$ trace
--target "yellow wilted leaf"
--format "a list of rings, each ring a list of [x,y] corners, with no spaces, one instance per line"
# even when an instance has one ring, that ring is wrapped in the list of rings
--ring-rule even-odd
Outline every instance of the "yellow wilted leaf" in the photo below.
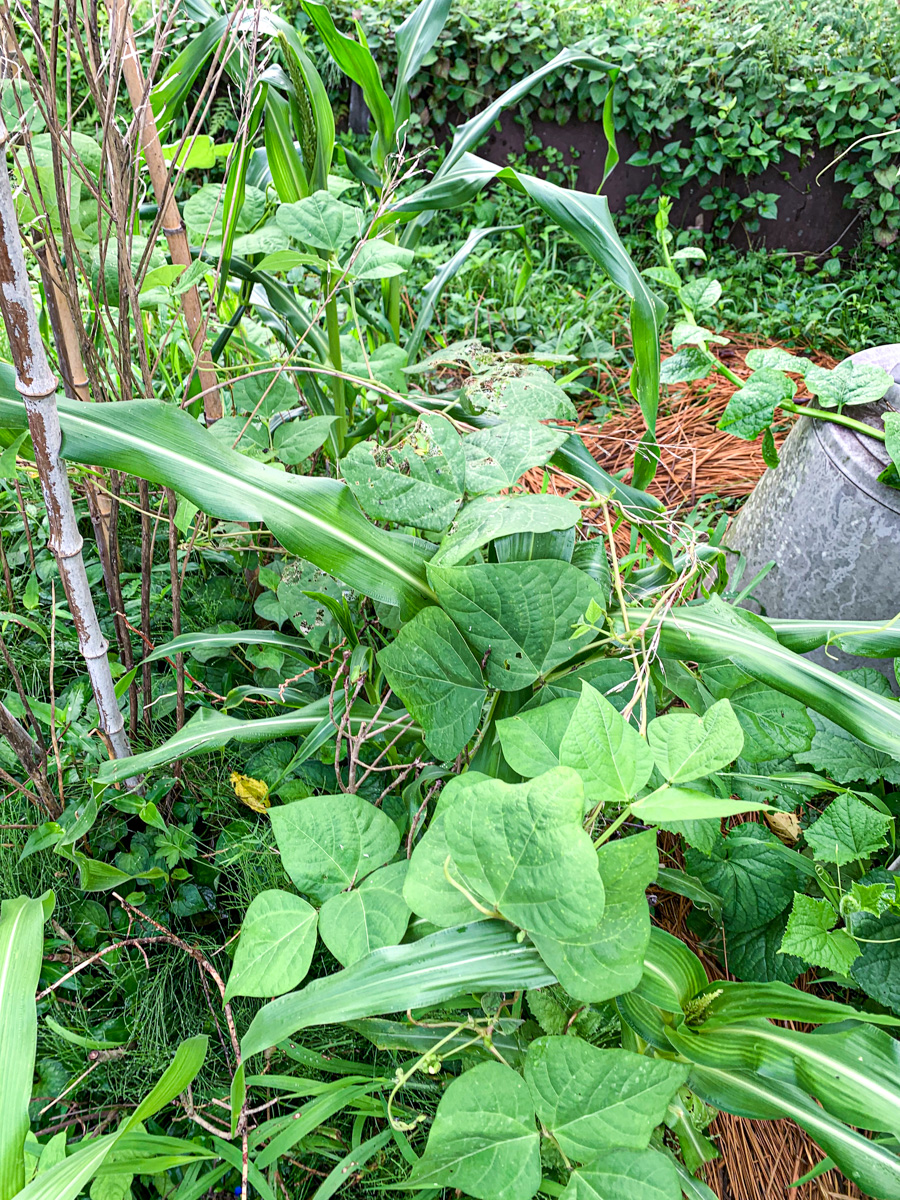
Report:
[[[270,806],[270,801],[268,797],[269,786],[263,781],[236,772],[232,772],[230,779],[238,799],[252,810],[258,813],[266,813]]]
[[[786,812],[772,812],[764,814],[764,818],[769,827],[781,841],[788,845],[792,845],[798,841],[801,833],[800,821],[794,813]]]

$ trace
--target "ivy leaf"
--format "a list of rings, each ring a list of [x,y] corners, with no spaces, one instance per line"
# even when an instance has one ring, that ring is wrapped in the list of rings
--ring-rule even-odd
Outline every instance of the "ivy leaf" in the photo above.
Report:
[[[584,783],[586,799],[589,804],[601,800],[626,803],[646,784],[653,771],[653,756],[646,742],[601,693],[587,683],[582,681],[581,695],[560,745],[560,762],[578,771]]]
[[[573,421],[578,415],[566,392],[557,384],[546,369],[535,365],[506,362],[494,369],[481,373],[464,385],[462,399],[470,411],[491,413],[507,421],[560,419]]]
[[[572,633],[592,600],[603,596],[595,580],[569,563],[552,558],[529,561],[478,564],[451,568],[432,567],[427,574],[440,602],[480,659],[487,655],[485,673],[489,685],[504,691],[520,690],[572,657],[580,645]]]
[[[838,783],[847,784],[862,781],[871,785],[883,777],[895,784],[900,784],[900,762],[888,755],[864,744],[833,722],[811,709],[809,714],[816,730],[809,750],[797,752],[794,756],[797,763],[811,765]]]
[[[653,1149],[641,1150],[616,1149],[605,1153],[592,1163],[573,1172],[559,1200],[637,1200],[681,1200],[682,1192],[674,1161],[666,1155]]]
[[[698,346],[687,346],[664,360],[661,365],[660,372],[660,382],[664,384],[674,384],[698,380],[707,377],[714,365]]]
[[[423,1155],[415,1165],[407,1181],[407,1187],[455,1188],[479,1200],[529,1200],[537,1191],[541,1181],[539,1137],[535,1124],[533,1108],[525,1082],[514,1070],[498,1062],[487,1062],[472,1068],[450,1083],[439,1104]]]
[[[881,368],[873,365],[845,362],[830,370],[811,363],[804,374],[807,391],[816,396],[822,407],[840,409],[847,405],[872,403],[882,399],[894,382],[892,376]]]
[[[534,467],[544,465],[555,451],[568,439],[569,430],[552,429],[537,422],[526,421],[511,423],[506,422],[467,435],[463,440],[463,449],[466,459],[466,490],[471,495],[492,494],[514,487],[524,473]]]
[[[560,748],[563,737],[578,703],[574,698],[561,698],[535,708],[521,711],[514,716],[496,721],[496,728],[504,757],[511,768],[526,779],[533,778],[560,765]]]
[[[225,993],[226,1002],[235,996],[268,997],[280,995],[295,988],[307,974],[315,947],[317,915],[315,909],[301,898],[277,889],[269,889],[259,893],[249,905],[242,924],[240,938]]]
[[[319,917],[319,934],[327,947],[343,966],[348,966],[375,949],[399,944],[409,924],[410,910],[402,894],[408,863],[401,861],[380,868],[364,879],[358,887],[331,897],[322,907]]]
[[[689,848],[685,852],[685,866],[688,872],[698,877],[704,885],[722,899],[725,924],[729,935],[759,928],[775,918],[790,905],[793,895],[803,884],[806,874],[801,856],[784,848],[775,836],[758,824],[748,823],[732,828],[725,837],[720,835],[710,856]]]
[[[755,372],[743,387],[733,394],[719,423],[717,428],[745,440],[752,441],[772,423],[776,409],[782,401],[792,399],[796,391],[796,384],[780,371],[767,367]]]
[[[496,538],[519,533],[544,533],[572,528],[580,520],[581,512],[577,505],[561,497],[518,493],[502,496],[479,496],[464,506],[450,532],[446,535],[430,561],[432,566],[453,566],[466,560],[473,552]]]
[[[341,473],[362,508],[373,519],[386,520],[429,530],[442,530],[452,522],[463,499],[466,467],[460,436],[448,420],[437,414],[418,419],[412,432],[396,447],[385,447],[371,441],[357,443],[341,462]]]
[[[584,798],[581,782],[575,771],[559,768],[534,780],[516,785],[493,779],[462,786],[445,816],[444,830],[452,858],[451,871],[468,890],[521,929],[537,935],[576,940],[595,930],[603,913],[604,892],[595,848],[582,826]]]
[[[361,238],[363,230],[363,214],[361,209],[345,204],[326,191],[320,191],[295,202],[281,204],[276,213],[275,219],[280,228],[292,238],[301,244],[336,253]]]
[[[887,845],[887,834],[893,818],[877,811],[857,797],[844,793],[831,802],[825,812],[805,830],[805,838],[817,861],[831,863],[840,866],[867,858]]]
[[[269,815],[284,867],[297,889],[320,903],[344,890],[390,860],[399,846],[400,836],[396,824],[379,809],[359,796],[342,794],[312,797],[269,809]]]
[[[655,831],[648,831],[603,844],[598,851],[598,864],[605,891],[605,905],[602,919],[591,940],[583,944],[568,943],[540,937],[532,938],[541,956],[569,994],[581,1002],[600,1002],[628,992],[641,981],[644,960],[651,934],[650,915],[645,890],[655,880],[659,865]]]
[[[744,739],[741,757],[752,763],[795,754],[809,749],[816,731],[803,703],[761,683],[755,683],[741,688],[731,696],[730,701],[736,717],[743,731]]]
[[[744,738],[743,731],[728,700],[724,699],[713,704],[701,718],[693,714],[671,714],[655,719],[648,727],[648,742],[659,771],[669,783],[687,782],[701,778],[727,766],[741,754]]]
[[[400,629],[396,638],[377,657],[391,687],[400,698],[414,719],[423,726],[425,745],[442,761],[451,761],[464,747],[476,730],[486,695],[478,662],[450,618],[438,607],[428,607]]]
[[[862,952],[853,939],[845,930],[832,931],[839,920],[829,900],[810,897],[801,893],[795,893],[793,908],[789,917],[780,951],[801,957],[808,963],[843,976],[848,975],[852,965]]]
[[[600,1049],[575,1036],[541,1037],[530,1044],[525,1062],[525,1077],[539,1121],[553,1135],[564,1155],[578,1163],[594,1161],[599,1153],[621,1147],[636,1150],[648,1148],[653,1130],[663,1121],[669,1103],[678,1089],[686,1083],[690,1067],[686,1064],[648,1058],[624,1049]]]

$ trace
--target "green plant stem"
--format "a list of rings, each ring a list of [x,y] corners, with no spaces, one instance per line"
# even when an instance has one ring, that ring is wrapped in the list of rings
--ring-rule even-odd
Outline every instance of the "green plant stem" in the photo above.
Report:
[[[342,372],[343,368],[340,341],[340,324],[338,314],[336,297],[330,294],[332,289],[331,272],[326,270],[324,279],[325,293],[329,297],[325,306],[325,315],[330,357],[336,372]],[[342,455],[347,431],[347,415],[345,398],[344,379],[337,373],[332,379],[332,390],[335,414],[337,418],[336,428],[338,451]]]
[[[837,412],[828,411],[795,404],[789,401],[782,401],[779,406],[785,411],[795,413],[838,424],[885,443],[886,437],[885,432]]]
[[[594,842],[595,847],[598,847],[608,840],[612,835],[625,821],[631,813],[631,804],[625,806],[620,814]]]
[[[392,331],[394,342],[399,345],[400,341],[400,276],[392,276],[388,282],[388,318]],[[393,244],[397,244],[397,235],[395,228],[386,238]]]

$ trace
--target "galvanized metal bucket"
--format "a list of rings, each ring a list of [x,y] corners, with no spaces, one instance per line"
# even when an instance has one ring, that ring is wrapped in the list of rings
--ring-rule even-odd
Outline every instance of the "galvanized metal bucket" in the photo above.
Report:
[[[888,620],[900,613],[900,491],[879,482],[877,477],[891,461],[882,442],[829,422],[801,417],[784,442],[779,467],[766,471],[733,523],[726,540],[730,549],[740,554],[744,564],[739,586],[743,587],[771,560],[775,564],[755,589],[746,606],[771,617],[831,620]],[[855,418],[880,429],[882,412],[900,407],[900,343],[868,349],[851,356],[849,362],[879,365],[893,375],[896,382],[882,401],[850,410]],[[893,661],[859,658],[827,647],[811,652],[810,657],[835,670],[858,666],[878,667],[898,690]],[[729,565],[734,579],[737,557],[732,554]]]

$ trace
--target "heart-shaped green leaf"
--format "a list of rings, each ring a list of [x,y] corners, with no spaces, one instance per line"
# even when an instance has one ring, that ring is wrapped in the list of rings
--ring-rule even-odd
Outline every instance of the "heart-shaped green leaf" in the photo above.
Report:
[[[347,966],[374,950],[400,943],[409,922],[410,910],[402,894],[408,863],[403,861],[382,867],[363,880],[358,888],[334,896],[325,902],[319,915],[319,933],[326,946],[343,965]]]
[[[237,995],[264,997],[280,995],[296,987],[307,974],[316,942],[317,911],[301,898],[277,889],[268,889],[255,896],[247,910],[241,928],[241,935],[225,994],[226,1001]]]
[[[701,778],[727,766],[741,754],[744,738],[743,731],[728,700],[724,699],[712,705],[701,718],[693,714],[669,714],[652,721],[648,729],[648,741],[659,771],[669,783],[687,782]]]
[[[653,757],[646,742],[601,693],[587,683],[582,682],[580,699],[560,744],[560,763],[576,769],[584,782],[586,799],[590,804],[602,801],[627,802],[645,785],[653,770]]]

